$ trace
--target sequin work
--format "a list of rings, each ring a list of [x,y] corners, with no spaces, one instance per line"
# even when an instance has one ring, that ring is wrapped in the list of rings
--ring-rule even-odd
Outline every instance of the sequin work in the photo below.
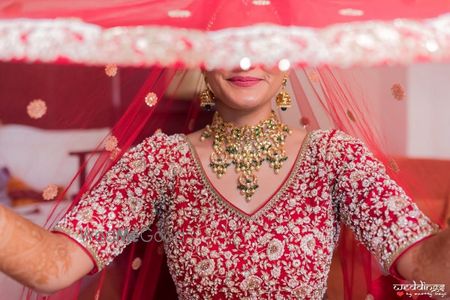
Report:
[[[0,19],[0,61],[55,62],[62,58],[71,62],[92,65],[102,65],[111,64],[140,67],[158,65],[165,67],[181,64],[187,68],[205,66],[208,70],[247,67],[249,63],[256,65],[277,65],[282,59],[289,59],[292,66],[317,66],[328,65],[346,68],[352,66],[373,66],[391,64],[410,64],[414,62],[447,62],[449,58],[450,40],[450,14],[444,14],[435,18],[423,20],[403,19],[396,18],[391,21],[373,21],[339,23],[321,28],[297,26],[281,26],[267,23],[226,28],[221,30],[199,30],[166,26],[116,26],[109,28],[72,18],[40,19]],[[173,10],[168,12],[170,17],[187,17],[191,12],[186,10]],[[267,49],[278,49],[268,55]],[[46,43],[42,44],[44,38]]]
[[[155,221],[166,238],[164,243],[169,269],[176,286],[179,299],[323,299],[333,251],[337,243],[340,222],[347,224],[387,271],[397,255],[408,246],[435,231],[436,227],[411,201],[397,184],[386,175],[385,170],[361,142],[339,131],[317,131],[311,134],[287,186],[256,213],[250,216],[234,210],[205,184],[185,136],[157,133],[129,151],[107,174],[104,180],[56,225],[54,230],[63,232],[80,242],[94,256],[99,270],[112,261],[131,241],[124,239],[86,239],[85,231],[114,232],[120,230],[141,231]],[[139,161],[141,167],[132,169],[133,161]]]

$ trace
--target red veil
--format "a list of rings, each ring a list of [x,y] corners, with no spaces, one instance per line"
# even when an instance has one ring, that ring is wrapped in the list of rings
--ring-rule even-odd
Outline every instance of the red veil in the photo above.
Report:
[[[60,192],[46,223],[49,227],[106,173],[127,149],[158,129],[168,133],[182,132],[187,133],[202,127],[209,121],[210,114],[199,109],[198,92],[204,87],[200,69],[244,67],[248,64],[292,68],[288,89],[298,104],[289,111],[280,115],[288,124],[305,126],[309,130],[324,127],[336,127],[362,139],[388,167],[392,176],[416,197],[447,199],[441,202],[424,201],[421,206],[433,220],[443,226],[448,212],[448,192],[436,196],[432,193],[449,187],[449,179],[441,178],[449,164],[442,159],[430,161],[405,159],[411,155],[407,144],[415,138],[409,129],[407,76],[404,68],[397,66],[425,62],[447,62],[450,58],[450,14],[450,1],[283,1],[267,0],[215,1],[78,1],[69,4],[54,0],[7,0],[0,3],[0,54],[2,78],[0,97],[0,114],[4,128],[13,122],[48,130],[91,129],[101,127],[109,128],[109,132],[88,148],[72,151],[75,157],[82,158],[76,177],[57,184],[66,185],[64,192]],[[175,289],[167,270],[161,242],[134,243],[111,265],[96,275],[86,277],[69,288],[54,295],[49,299],[163,299],[176,298]],[[328,297],[332,299],[372,299],[400,298],[391,288],[398,280],[381,272],[368,253],[344,231],[330,273]],[[32,299],[40,297],[26,289],[22,297]],[[57,173],[67,169],[66,165],[58,165],[52,172]],[[373,74],[391,79],[374,84],[377,79]],[[43,98],[29,107],[33,98]],[[435,141],[435,148],[443,144]],[[13,106],[10,101],[21,104]]]

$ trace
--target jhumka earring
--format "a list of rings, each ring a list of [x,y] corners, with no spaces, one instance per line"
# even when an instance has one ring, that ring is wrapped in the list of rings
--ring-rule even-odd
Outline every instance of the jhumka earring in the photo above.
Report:
[[[288,78],[286,74],[284,78],[283,77],[282,87],[281,91],[279,93],[276,98],[276,103],[279,108],[283,111],[287,110],[286,109],[291,107],[292,102],[291,98],[289,94],[286,90],[287,80]]]
[[[200,102],[200,107],[206,110],[207,111],[211,111],[215,104],[214,99],[215,97],[213,93],[210,89],[206,81],[206,76],[205,79],[206,89],[205,89],[201,92],[199,96],[201,101]]]

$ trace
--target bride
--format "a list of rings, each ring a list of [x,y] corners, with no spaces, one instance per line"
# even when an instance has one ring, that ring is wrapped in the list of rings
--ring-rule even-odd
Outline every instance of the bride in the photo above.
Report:
[[[409,280],[446,284],[446,291],[450,292],[450,230],[440,230],[417,207],[398,185],[387,175],[383,166],[360,141],[338,130],[318,130],[310,132],[283,124],[272,110],[272,101],[275,97],[278,107],[289,107],[289,97],[285,89],[288,74],[279,70],[255,67],[248,70],[215,70],[204,73],[208,88],[202,94],[202,106],[215,106],[216,112],[210,126],[188,135],[156,133],[128,151],[95,187],[49,231],[27,221],[0,205],[0,270],[22,283],[42,293],[52,293],[68,286],[87,274],[97,272],[110,263],[133,239],[123,238],[122,232],[142,234],[154,221],[163,235],[167,263],[180,299],[322,299],[325,292],[333,251],[338,241],[340,224],[345,223],[376,258],[385,271],[395,276]]]

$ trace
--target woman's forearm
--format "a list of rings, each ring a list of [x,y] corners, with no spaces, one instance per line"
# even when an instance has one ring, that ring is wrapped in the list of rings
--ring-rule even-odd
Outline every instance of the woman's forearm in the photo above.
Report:
[[[67,271],[74,265],[72,252],[78,247],[69,241],[68,238],[50,232],[17,215],[8,209],[0,205],[0,270],[21,283],[39,291],[49,293],[61,288],[68,284],[66,276],[71,273]]]
[[[424,241],[414,251],[412,258],[411,279],[417,281],[423,281],[428,283],[441,284],[445,284],[446,291],[450,296],[450,228],[447,229]]]

